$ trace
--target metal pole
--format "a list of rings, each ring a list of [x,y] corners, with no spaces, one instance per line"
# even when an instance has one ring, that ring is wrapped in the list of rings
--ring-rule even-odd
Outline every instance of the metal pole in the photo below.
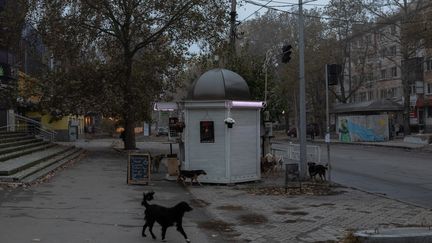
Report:
[[[299,90],[299,97],[300,121],[299,128],[300,142],[300,178],[305,179],[306,177],[307,154],[306,141],[306,117],[305,94],[305,79],[304,72],[305,74],[304,65],[304,28],[303,11],[302,0],[299,0],[299,66],[300,64],[299,71],[299,83],[300,81]]]
[[[265,64],[265,92],[264,95],[265,93],[264,101],[265,99],[265,104],[267,104],[267,64]]]
[[[233,58],[235,55],[235,42],[236,36],[235,32],[236,18],[237,13],[236,12],[236,0],[231,0],[231,4],[230,21],[230,43],[231,49],[230,51]]]
[[[325,76],[326,84],[325,82],[326,88],[326,131],[325,140],[327,148],[327,155],[328,175],[328,181],[331,182],[331,172],[330,153],[330,130],[329,111],[329,96],[328,87],[329,89],[328,80],[328,66],[326,63],[325,70]]]

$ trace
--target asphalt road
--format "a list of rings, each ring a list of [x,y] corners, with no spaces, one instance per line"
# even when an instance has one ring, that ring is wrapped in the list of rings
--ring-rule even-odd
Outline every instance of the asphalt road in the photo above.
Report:
[[[332,169],[331,174],[332,180],[337,183],[347,186],[357,188],[369,192],[382,194],[388,197],[432,209],[432,153],[413,151],[397,148],[380,147],[357,145],[348,145],[332,144],[330,152]],[[322,159],[322,163],[327,163],[327,153],[326,146],[321,144]],[[284,144],[277,144],[273,147],[281,148]]]

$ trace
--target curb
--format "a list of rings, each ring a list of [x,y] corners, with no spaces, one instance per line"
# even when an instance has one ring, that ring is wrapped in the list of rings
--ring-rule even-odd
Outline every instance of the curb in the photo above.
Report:
[[[355,143],[353,142],[349,142],[331,141],[330,144],[336,145],[340,144],[343,145],[347,145],[360,146],[358,145],[365,146],[379,147],[398,148],[396,149],[414,150],[428,152],[432,152],[432,149],[426,149],[427,147],[432,145],[424,145],[417,147],[413,147],[401,145],[384,144],[374,143],[369,143],[359,142]],[[297,141],[293,141],[286,139],[275,139],[273,143],[290,142],[299,142]],[[309,143],[316,144],[325,144],[327,143],[323,140],[316,140],[312,141],[308,141]]]

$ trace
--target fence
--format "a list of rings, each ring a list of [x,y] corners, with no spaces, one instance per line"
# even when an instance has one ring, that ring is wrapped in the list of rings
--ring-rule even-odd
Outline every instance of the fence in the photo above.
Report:
[[[274,155],[281,156],[283,157],[284,161],[300,161],[300,145],[298,144],[290,144],[285,148],[272,148],[272,152]],[[320,146],[312,145],[307,145],[307,162],[310,162],[321,163],[321,150]]]

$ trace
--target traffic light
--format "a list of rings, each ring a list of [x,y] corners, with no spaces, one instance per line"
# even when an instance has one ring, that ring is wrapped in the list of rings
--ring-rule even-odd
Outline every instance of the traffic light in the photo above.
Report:
[[[327,64],[327,73],[328,85],[338,85],[338,84],[342,79],[342,65],[338,64]]]
[[[291,58],[290,56],[292,52],[292,50],[291,52],[292,46],[288,44],[286,45],[284,45],[282,49],[283,53],[282,54],[282,61],[283,63],[287,63],[289,62]]]

